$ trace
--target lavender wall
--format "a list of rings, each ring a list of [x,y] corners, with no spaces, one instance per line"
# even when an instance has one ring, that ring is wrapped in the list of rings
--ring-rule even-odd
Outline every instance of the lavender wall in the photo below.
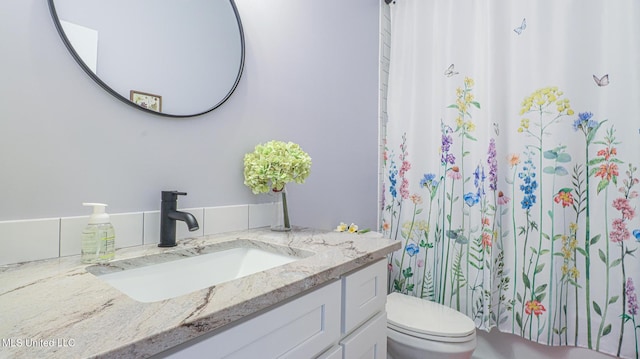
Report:
[[[185,119],[173,119],[154,116],[123,104],[96,85],[71,58],[55,30],[46,2],[33,0],[9,0],[0,3],[0,37],[3,47],[0,63],[4,75],[0,84],[0,187],[3,193],[0,208],[0,221],[7,220],[82,215],[87,211],[80,204],[85,201],[107,202],[111,213],[159,209],[159,191],[178,188],[190,194],[179,202],[182,207],[199,207],[254,203],[262,200],[242,184],[242,157],[258,143],[274,139],[298,142],[313,158],[312,174],[305,184],[290,186],[292,221],[300,225],[329,228],[341,221],[355,222],[362,226],[375,228],[377,185],[378,22],[379,2],[367,0],[334,1],[236,0],[245,30],[246,58],[244,75],[234,95],[220,108],[206,115]]]

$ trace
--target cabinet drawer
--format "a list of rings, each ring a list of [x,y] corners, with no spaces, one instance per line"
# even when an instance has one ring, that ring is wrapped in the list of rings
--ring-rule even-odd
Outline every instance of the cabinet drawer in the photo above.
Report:
[[[365,268],[344,277],[342,281],[343,290],[342,323],[342,333],[347,334],[372,317],[378,312],[383,310],[386,302],[387,268],[387,263],[385,258]]]
[[[385,359],[387,356],[386,312],[383,311],[355,331],[341,342],[344,358],[351,359]]]
[[[287,358],[294,359],[315,357],[319,353],[335,344],[340,339],[340,307],[341,289],[340,280],[328,285],[222,332],[195,343],[187,342],[167,357],[174,358],[193,358],[197,357],[238,359],[255,358]]]

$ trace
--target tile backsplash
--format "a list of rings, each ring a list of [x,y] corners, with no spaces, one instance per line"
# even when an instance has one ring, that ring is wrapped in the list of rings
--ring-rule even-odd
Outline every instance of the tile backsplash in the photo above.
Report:
[[[2,249],[0,251],[0,265],[12,263],[30,261],[59,256],[59,245],[60,219],[56,218],[46,219],[25,220],[5,222],[0,222],[0,244]]]
[[[80,238],[81,232],[88,222],[89,216],[9,221],[0,221],[0,265],[60,257],[80,254],[81,243]],[[273,213],[272,204],[250,204],[215,207],[180,209],[195,216],[200,226],[198,230],[190,233],[184,224],[178,222],[176,237],[179,239],[267,226]],[[111,214],[111,220],[116,232],[116,248],[159,243],[160,211],[144,212],[122,213]]]

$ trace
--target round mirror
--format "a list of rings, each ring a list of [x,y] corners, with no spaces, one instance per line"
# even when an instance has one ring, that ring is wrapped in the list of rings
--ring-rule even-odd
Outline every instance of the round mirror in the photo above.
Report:
[[[88,75],[107,91],[124,102],[145,111],[172,117],[186,117],[200,115],[218,107],[228,99],[235,89],[240,79],[244,63],[244,36],[238,11],[233,0],[112,0],[108,1],[92,0],[48,0],[51,13],[60,36],[72,55]]]

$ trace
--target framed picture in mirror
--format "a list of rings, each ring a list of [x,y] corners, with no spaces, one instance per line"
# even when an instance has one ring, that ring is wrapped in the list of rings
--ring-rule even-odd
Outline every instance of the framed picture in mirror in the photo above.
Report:
[[[162,96],[133,90],[130,90],[130,101],[131,101],[141,107],[157,112],[162,112]]]

